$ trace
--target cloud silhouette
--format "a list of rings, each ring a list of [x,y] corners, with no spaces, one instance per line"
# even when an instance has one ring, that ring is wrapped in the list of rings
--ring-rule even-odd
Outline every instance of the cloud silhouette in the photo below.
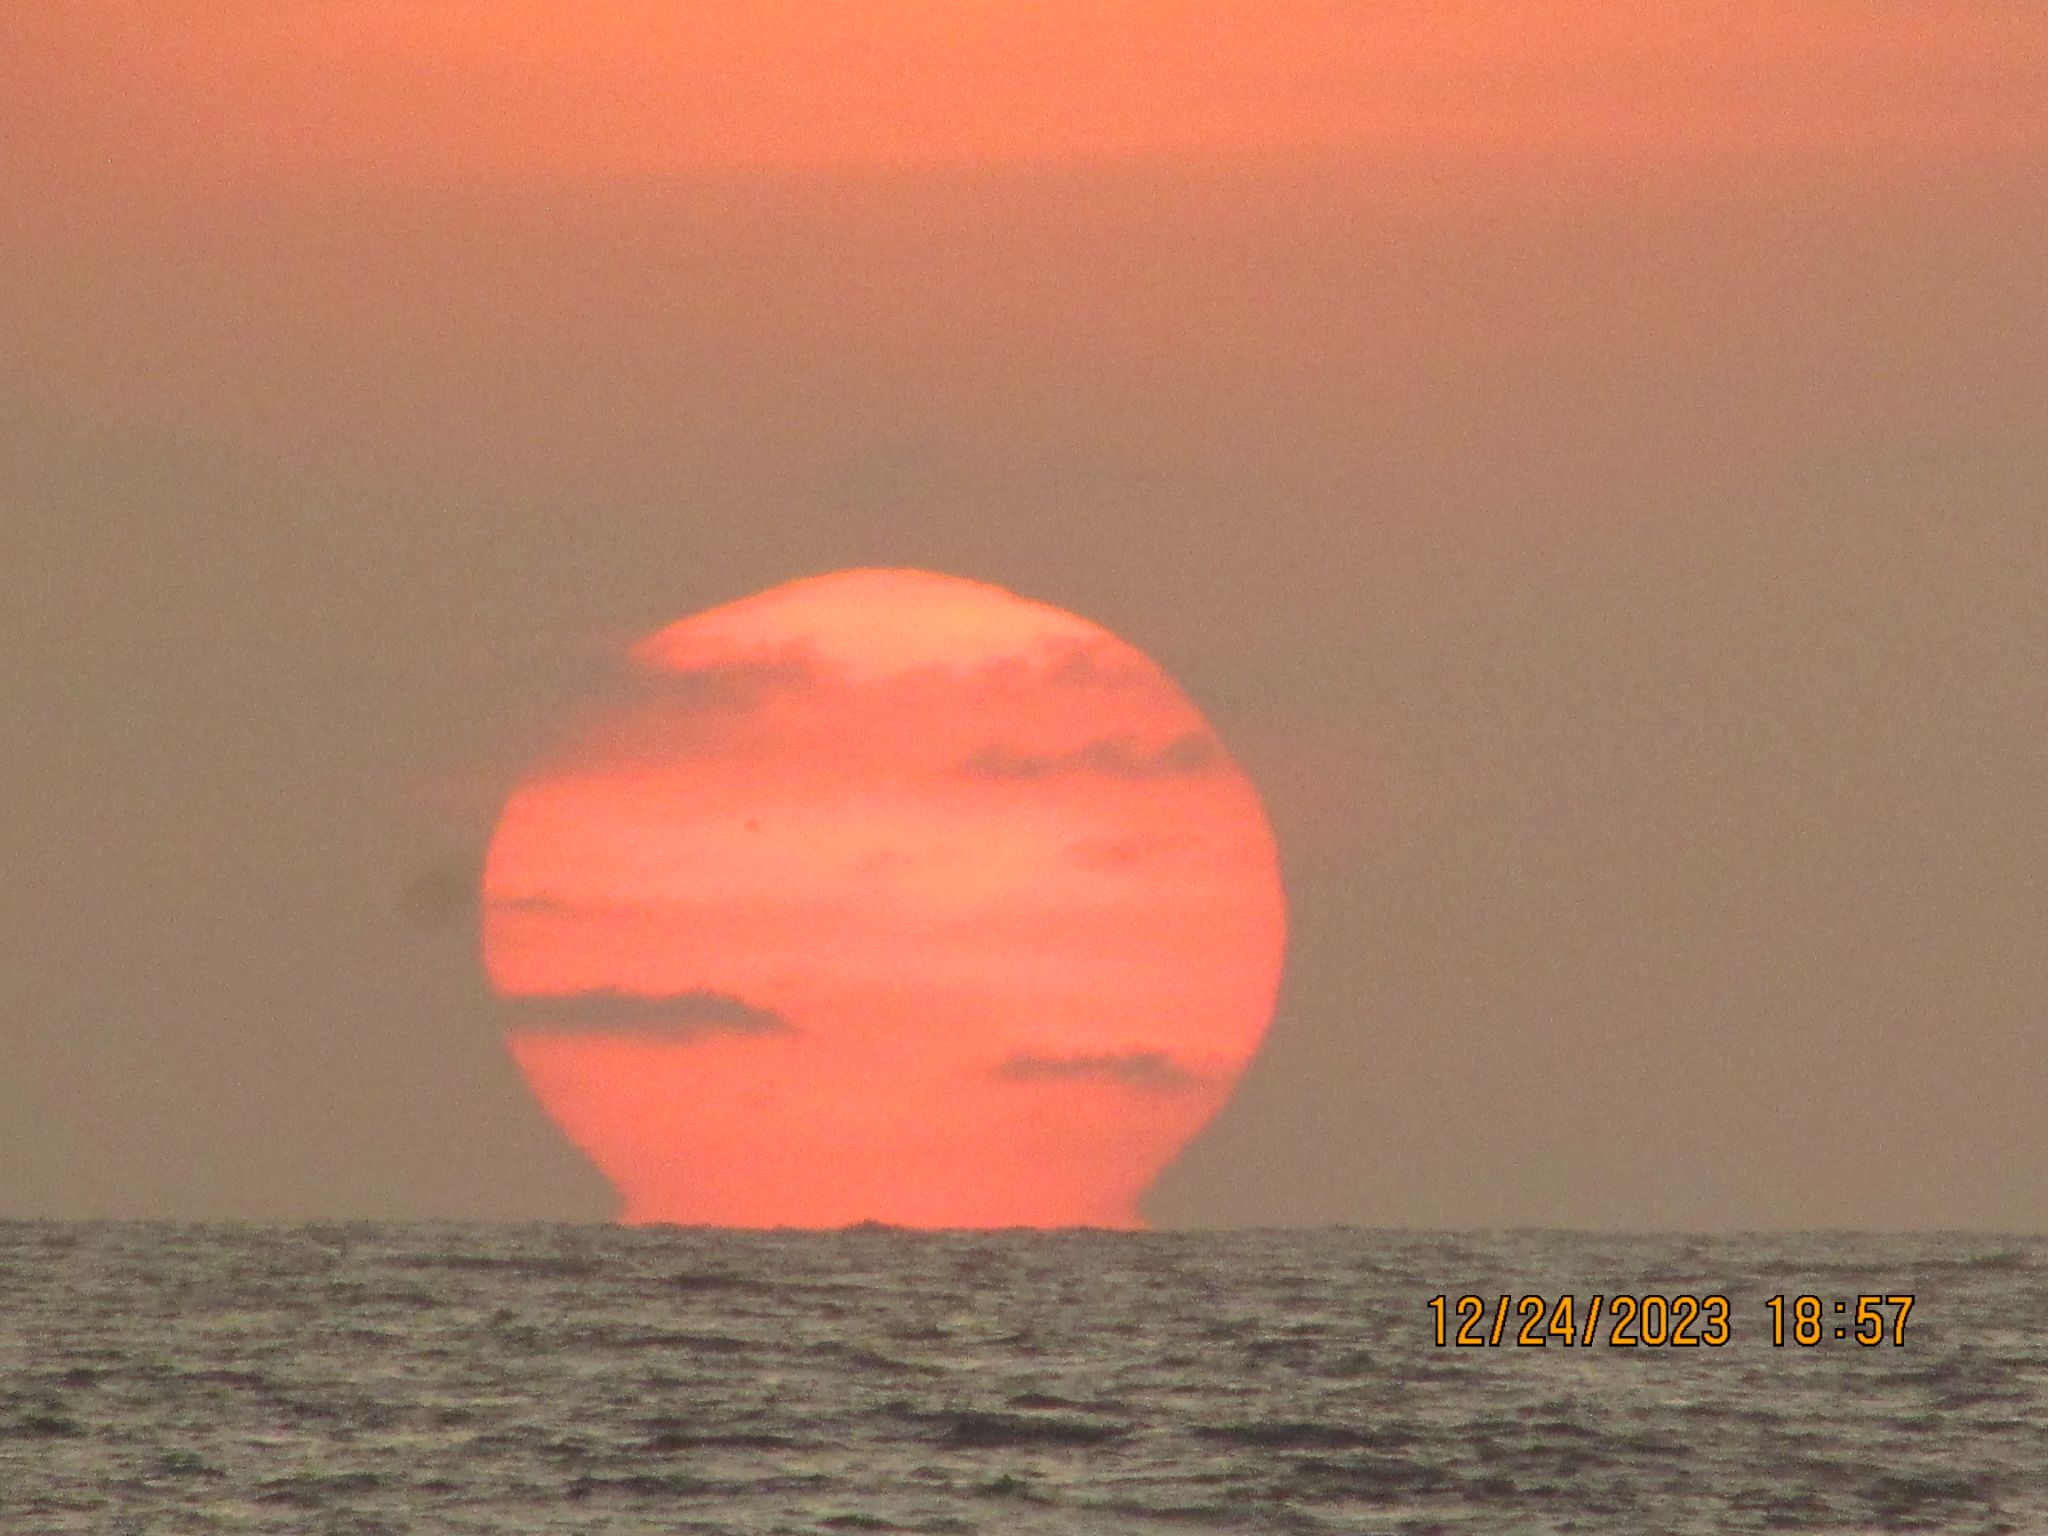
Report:
[[[582,921],[608,922],[643,917],[648,909],[644,904],[628,901],[603,901],[563,898],[545,894],[486,896],[484,905],[495,915]]]
[[[610,679],[601,710],[593,710],[583,731],[568,745],[554,765],[560,772],[667,765],[683,759],[727,753],[747,737],[755,718],[780,698],[812,694],[833,682],[809,648],[794,646],[696,665],[670,666],[643,658]]]
[[[1056,1054],[1021,1052],[1012,1055],[992,1070],[992,1075],[1000,1080],[1022,1083],[1073,1082],[1094,1083],[1156,1093],[1180,1093],[1198,1086],[1203,1078],[1161,1050],[1102,1053]]]
[[[634,680],[642,694],[666,707],[686,712],[744,713],[756,708],[772,694],[809,691],[824,681],[817,660],[802,647],[793,647],[744,658],[684,668],[652,668],[639,672]]]
[[[960,771],[972,777],[1011,781],[1034,781],[1062,775],[1081,774],[1131,781],[1189,777],[1211,772],[1221,761],[1214,738],[1195,730],[1148,751],[1132,736],[1102,737],[1065,752],[1046,754],[1024,752],[998,744],[982,747],[964,762]]]
[[[1120,652],[1094,640],[1063,647],[1045,673],[1045,680],[1058,687],[1077,688],[1110,688],[1125,687],[1149,681],[1146,669],[1132,662],[1128,652]]]
[[[777,1011],[749,1003],[733,994],[703,988],[658,995],[601,988],[568,993],[528,994],[506,998],[516,1028],[556,1033],[603,1034],[640,1034],[680,1039],[712,1034],[752,1036],[785,1036],[800,1033],[793,1023]]]
[[[474,914],[479,894],[479,879],[473,865],[451,863],[422,870],[403,886],[398,895],[398,911],[409,923],[423,930],[444,929]]]

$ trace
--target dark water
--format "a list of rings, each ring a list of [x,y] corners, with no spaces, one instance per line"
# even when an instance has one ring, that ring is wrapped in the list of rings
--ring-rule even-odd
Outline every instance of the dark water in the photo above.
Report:
[[[74,1226],[0,1223],[0,1530],[10,1536],[65,1532],[953,1532],[1268,1531],[1333,1532],[2048,1531],[2048,1242],[1990,1237],[1593,1238],[1561,1234],[750,1234],[557,1228]],[[1726,1348],[1434,1348],[1429,1296],[1578,1293],[1726,1293],[1733,1340]],[[1767,1295],[1913,1294],[1903,1345],[1771,1347]]]

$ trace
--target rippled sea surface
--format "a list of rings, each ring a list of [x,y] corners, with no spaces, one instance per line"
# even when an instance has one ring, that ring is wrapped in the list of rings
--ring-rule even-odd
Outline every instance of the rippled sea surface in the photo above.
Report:
[[[768,1234],[550,1227],[227,1227],[0,1223],[0,1532],[71,1532],[1079,1532],[1174,1531],[1629,1532],[1934,1530],[2048,1532],[2048,1242],[1994,1237],[1613,1238],[1565,1234],[1260,1233]],[[1430,1296],[1725,1293],[1733,1338],[1725,1348],[1436,1348]],[[1773,1347],[1766,1297],[1913,1294],[1903,1345]]]

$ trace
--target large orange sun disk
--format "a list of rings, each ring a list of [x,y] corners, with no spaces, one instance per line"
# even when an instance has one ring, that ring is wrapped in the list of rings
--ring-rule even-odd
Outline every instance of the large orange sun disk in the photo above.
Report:
[[[1193,704],[1149,658],[1094,624],[995,587],[915,571],[863,569],[796,582],[670,625],[629,652],[627,693],[588,720],[508,797],[486,862],[484,952],[518,1066],[545,1108],[618,1188],[625,1221],[818,1227],[872,1220],[913,1226],[1132,1225],[1145,1186],[1219,1108],[1265,1031],[1279,978],[1286,920],[1273,841],[1256,793]]]

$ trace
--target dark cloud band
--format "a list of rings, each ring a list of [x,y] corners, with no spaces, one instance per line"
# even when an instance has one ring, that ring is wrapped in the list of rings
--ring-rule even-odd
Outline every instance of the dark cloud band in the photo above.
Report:
[[[1129,781],[1190,777],[1208,773],[1220,765],[1220,753],[1212,737],[1197,730],[1147,751],[1133,736],[1102,737],[1065,752],[1049,754],[1031,753],[996,744],[981,748],[963,763],[961,771],[969,776],[995,780],[1030,781],[1065,775],[1087,775]]]
[[[667,994],[647,994],[604,988],[567,993],[521,995],[506,999],[515,1028],[554,1033],[603,1034],[636,1034],[682,1039],[712,1034],[751,1036],[786,1036],[800,1032],[788,1018],[772,1009],[751,1004],[733,994],[700,988]]]
[[[1200,1085],[1202,1077],[1162,1051],[1133,1051],[1116,1053],[1050,1054],[1030,1052],[1015,1053],[993,1069],[992,1075],[1001,1080],[1020,1083],[1047,1083],[1070,1082],[1092,1083],[1158,1093],[1180,1093]]]
[[[822,679],[819,661],[800,646],[754,656],[684,668],[650,668],[635,677],[637,688],[651,701],[686,711],[745,713],[755,709],[773,695],[806,692],[819,686]]]

